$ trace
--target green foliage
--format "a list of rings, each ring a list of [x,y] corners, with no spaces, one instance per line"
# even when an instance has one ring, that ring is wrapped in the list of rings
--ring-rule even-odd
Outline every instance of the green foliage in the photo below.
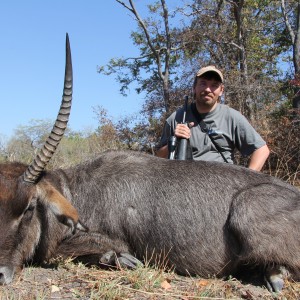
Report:
[[[98,72],[107,75],[115,75],[117,80],[120,84],[120,91],[123,95],[127,94],[130,84],[134,82],[136,86],[135,90],[138,93],[144,92],[146,96],[155,94],[164,99],[163,104],[167,111],[170,105],[169,93],[169,89],[173,82],[175,77],[176,70],[178,66],[179,53],[177,49],[178,44],[177,37],[177,32],[175,28],[170,26],[170,20],[174,17],[169,15],[164,1],[157,1],[152,4],[148,5],[148,16],[142,19],[136,10],[130,4],[124,5],[134,16],[137,20],[137,30],[131,33],[131,38],[133,43],[137,48],[139,54],[134,57],[126,58],[112,58],[107,65],[98,67]]]

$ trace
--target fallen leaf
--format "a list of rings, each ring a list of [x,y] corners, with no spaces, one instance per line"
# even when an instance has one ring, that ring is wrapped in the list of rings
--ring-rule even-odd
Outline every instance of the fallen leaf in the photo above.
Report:
[[[170,283],[166,280],[165,280],[161,283],[161,287],[166,290],[171,288],[171,287]]]
[[[206,287],[209,283],[209,281],[207,280],[202,279],[198,281],[197,286],[200,287]]]
[[[241,295],[243,299],[250,299],[250,300],[254,299],[252,294],[249,292],[251,291],[245,290],[243,292],[242,290],[242,295]]]
[[[52,285],[51,288],[51,293],[59,292],[60,290],[60,288],[54,285]]]

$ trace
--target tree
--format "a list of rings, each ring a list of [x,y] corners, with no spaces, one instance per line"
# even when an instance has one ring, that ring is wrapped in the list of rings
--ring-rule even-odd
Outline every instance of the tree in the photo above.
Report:
[[[289,36],[293,50],[292,51],[294,70],[294,79],[289,83],[293,86],[294,94],[292,102],[292,106],[296,113],[300,115],[300,0],[294,1],[289,1],[289,7],[286,6],[286,0],[281,0],[281,7],[282,15],[284,22],[286,28],[285,29]]]
[[[3,147],[1,150],[4,160],[11,161],[19,161],[26,164],[30,164],[40,148],[42,147],[53,126],[54,122],[47,120],[31,120],[28,125],[22,125],[17,127],[14,134]],[[60,144],[48,165],[48,168],[58,168],[73,165],[87,159],[93,155],[97,151],[88,147],[90,140],[83,133],[71,131],[68,127]]]
[[[154,140],[155,136],[155,122],[150,120],[149,124],[145,122],[143,117],[137,116],[125,116],[117,121],[118,122],[113,122],[112,117],[107,116],[107,111],[100,106],[96,106],[98,107],[94,107],[94,111],[97,117],[99,125],[95,135],[95,139],[97,140],[98,148],[101,152],[107,149],[124,149],[135,150],[153,153]]]
[[[231,106],[242,112],[253,124],[261,117],[260,112],[264,106],[269,104],[270,99],[280,99],[278,81],[279,72],[278,57],[282,50],[275,45],[272,29],[280,15],[271,1],[264,1],[250,0],[246,1],[238,0],[220,0],[210,1],[199,0],[191,2],[181,12],[190,17],[191,24],[182,29],[182,37],[185,41],[186,55],[187,59],[197,62],[197,67],[209,64],[217,65],[225,74],[225,81],[226,87],[224,101]]]
[[[43,144],[45,140],[52,128],[53,124],[50,120],[38,120],[34,119],[29,121],[29,125],[22,125],[18,126],[15,130],[15,134],[12,138],[8,140],[6,147],[6,156],[9,161],[20,161],[26,163],[31,163],[32,160],[37,151]]]
[[[0,162],[2,162],[6,160],[7,158],[6,148],[5,146],[6,142],[5,144],[5,140],[4,136],[0,135]]]
[[[165,1],[157,1],[152,5],[148,5],[150,18],[142,19],[132,0],[127,2],[116,0],[134,16],[138,25],[138,30],[131,35],[133,42],[139,49],[140,55],[135,57],[112,59],[106,67],[100,67],[98,71],[108,75],[117,73],[117,78],[121,85],[121,90],[124,94],[130,83],[134,81],[138,84],[137,92],[146,92],[146,97],[143,112],[149,117],[167,115],[177,107],[185,94],[190,92],[191,78],[200,66],[210,63],[215,64],[222,68],[226,75],[226,102],[243,113],[253,122],[261,117],[258,111],[271,99],[280,98],[277,92],[279,88],[278,83],[279,70],[277,65],[278,57],[284,49],[274,43],[274,26],[280,15],[278,8],[272,1],[245,0],[212,0],[208,1],[200,0],[190,2],[177,11],[192,21],[179,27],[169,26],[171,18]]]
[[[170,28],[170,16],[167,5],[165,0],[161,0],[148,5],[149,17],[143,19],[136,8],[134,1],[130,0],[126,3],[120,0],[115,0],[119,3],[133,15],[138,25],[138,30],[131,34],[134,45],[136,45],[140,53],[139,57],[129,57],[125,58],[111,59],[109,63],[106,67],[100,67],[98,71],[106,75],[118,73],[117,79],[121,86],[121,92],[125,95],[129,84],[135,81],[139,86],[135,89],[139,93],[144,92],[148,95],[154,95],[157,101],[162,103],[165,110],[168,114],[170,112],[171,102],[170,91],[172,84],[172,72],[176,67],[178,47],[175,34],[175,29]],[[120,72],[121,68],[125,72]]]

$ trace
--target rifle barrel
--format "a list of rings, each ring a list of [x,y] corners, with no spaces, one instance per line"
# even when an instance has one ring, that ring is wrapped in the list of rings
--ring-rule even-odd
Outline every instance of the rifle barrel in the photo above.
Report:
[[[177,160],[186,160],[187,158],[187,152],[188,144],[188,140],[184,138],[180,138],[179,141],[178,149],[177,154]],[[188,106],[188,96],[185,96],[184,110],[182,124],[186,124],[187,125],[186,119],[186,115]]]

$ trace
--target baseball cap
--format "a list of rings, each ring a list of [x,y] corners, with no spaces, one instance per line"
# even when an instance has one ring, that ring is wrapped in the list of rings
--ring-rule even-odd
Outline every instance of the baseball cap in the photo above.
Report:
[[[196,77],[199,77],[203,75],[208,72],[215,72],[220,78],[222,83],[224,80],[223,75],[221,71],[219,70],[214,66],[210,65],[211,66],[204,67],[199,70],[196,75]]]

